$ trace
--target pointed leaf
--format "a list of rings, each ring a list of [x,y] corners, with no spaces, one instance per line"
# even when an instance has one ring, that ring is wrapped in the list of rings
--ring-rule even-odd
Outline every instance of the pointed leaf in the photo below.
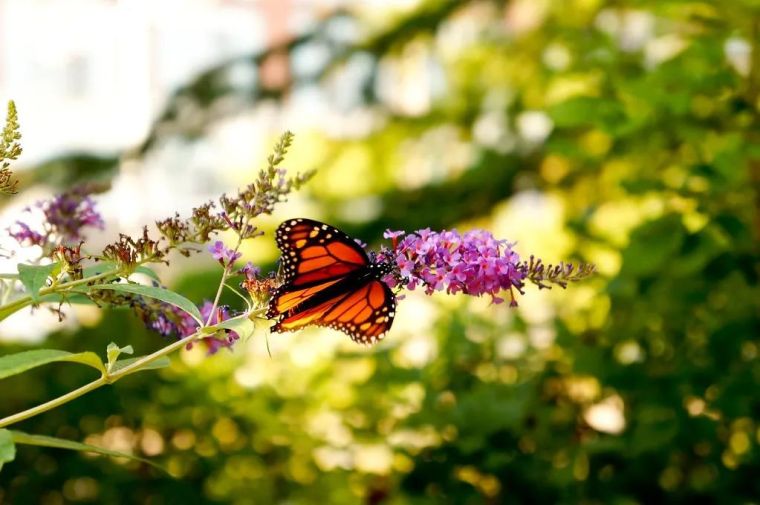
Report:
[[[127,458],[128,459],[148,464],[163,471],[166,471],[163,467],[149,460],[126,453],[115,451],[92,445],[59,438],[40,435],[35,435],[13,430],[6,430],[11,434],[13,443],[24,445],[30,445],[57,448],[86,452],[92,452],[113,457]]]
[[[107,346],[106,353],[109,372],[113,365],[122,353],[130,355],[134,353],[133,347],[129,345],[122,348],[112,342]]]
[[[190,315],[200,324],[202,324],[202,317],[198,309],[195,304],[186,298],[172,291],[162,288],[139,285],[140,284],[97,284],[89,287],[94,290],[96,289],[111,290],[139,295],[160,300],[176,306]]]
[[[44,349],[32,350],[0,357],[0,379],[6,378],[26,371],[36,367],[55,362],[74,362],[90,366],[98,370],[102,373],[106,370],[99,357],[94,352],[85,352],[75,354],[60,350]]]
[[[46,285],[46,281],[58,265],[54,263],[47,265],[34,265],[18,264],[19,278],[29,294],[35,302],[39,300],[39,290]]]
[[[10,431],[6,429],[0,429],[0,471],[4,463],[10,462],[15,459],[15,447],[13,439]]]

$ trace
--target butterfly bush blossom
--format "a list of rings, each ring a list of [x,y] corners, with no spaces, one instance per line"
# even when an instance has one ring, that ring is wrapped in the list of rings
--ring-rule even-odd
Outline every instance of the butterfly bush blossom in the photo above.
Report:
[[[439,232],[424,229],[405,236],[404,232],[387,231],[384,236],[397,242],[394,250],[384,252],[398,267],[399,277],[389,281],[394,284],[400,281],[407,289],[413,290],[420,285],[424,287],[427,294],[444,290],[449,294],[463,293],[476,296],[489,294],[497,304],[504,301],[498,296],[499,292],[513,288],[522,289],[525,273],[518,269],[519,256],[507,241],[494,238],[489,232],[482,230],[474,230],[461,234],[455,230]]]
[[[543,288],[550,288],[550,283],[566,286],[567,282],[577,280],[590,274],[593,270],[593,265],[583,265],[576,270],[572,263],[545,267],[542,262],[531,256],[528,262],[522,261],[508,241],[496,239],[491,233],[484,230],[472,230],[462,234],[455,230],[436,232],[427,228],[410,234],[400,231],[386,231],[384,236],[393,240],[394,248],[381,251],[379,259],[393,263],[397,267],[396,274],[384,279],[392,287],[399,284],[411,290],[423,285],[426,295],[439,291],[444,291],[450,294],[462,293],[475,296],[490,295],[494,303],[501,303],[505,300],[498,295],[503,291],[510,291],[510,306],[517,306],[514,290],[522,294],[526,279]]]

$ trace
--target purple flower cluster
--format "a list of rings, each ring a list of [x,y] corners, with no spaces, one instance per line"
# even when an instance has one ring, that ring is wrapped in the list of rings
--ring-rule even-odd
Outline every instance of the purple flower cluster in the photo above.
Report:
[[[89,227],[103,229],[104,223],[102,216],[96,209],[94,200],[90,196],[92,190],[85,187],[79,187],[55,196],[51,199],[39,202],[34,205],[44,213],[43,232],[33,230],[28,224],[18,221],[9,231],[10,235],[22,244],[45,246],[51,241],[58,243],[76,243],[83,239],[83,229]]]
[[[448,293],[462,293],[475,296],[489,293],[496,304],[505,301],[496,295],[504,290],[510,290],[511,305],[517,305],[511,288],[522,292],[525,274],[518,266],[520,258],[507,241],[495,239],[491,233],[483,230],[474,230],[461,234],[455,230],[439,232],[424,229],[407,235],[403,232],[387,231],[384,236],[394,240],[394,250],[384,250],[379,258],[383,261],[391,261],[397,268],[397,277],[385,280],[391,284],[401,283],[408,289],[413,290],[419,285],[424,286],[427,294],[444,290]]]
[[[198,324],[191,316],[173,305],[152,300],[146,300],[138,306],[138,312],[147,326],[151,329],[166,337],[184,338],[198,331]],[[209,355],[214,354],[221,348],[231,348],[240,337],[236,332],[227,330],[223,338],[217,335],[207,337],[200,341],[207,347]],[[210,321],[212,325],[230,318],[229,307],[221,306],[216,309]],[[212,302],[206,301],[199,308],[204,321],[208,320],[213,306]],[[193,344],[189,343],[187,349],[192,348]]]

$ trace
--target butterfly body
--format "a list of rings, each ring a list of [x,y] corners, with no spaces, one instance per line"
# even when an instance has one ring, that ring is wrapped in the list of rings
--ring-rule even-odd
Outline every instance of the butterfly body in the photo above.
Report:
[[[278,319],[271,331],[279,332],[296,330],[309,325],[325,326],[347,333],[354,341],[369,344],[380,340],[391,326],[395,312],[395,296],[382,279],[394,270],[392,264],[373,261],[351,237],[333,227],[320,222],[302,218],[287,221],[281,224],[276,233],[277,244],[282,253],[281,265],[283,273],[283,284],[273,293],[266,317]]]

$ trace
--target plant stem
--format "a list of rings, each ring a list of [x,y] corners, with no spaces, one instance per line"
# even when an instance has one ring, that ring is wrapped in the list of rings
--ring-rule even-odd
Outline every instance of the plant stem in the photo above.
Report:
[[[0,429],[5,427],[32,417],[52,409],[77,398],[108,383],[104,375],[103,376],[77,389],[52,400],[29,409],[9,416],[0,420]]]
[[[122,368],[112,373],[106,372],[99,378],[75,390],[42,404],[4,418],[0,420],[0,428],[22,421],[62,405],[102,386],[112,384],[122,378],[139,371],[145,366],[181,348],[194,341],[211,335],[215,332],[207,330],[197,331],[193,334],[176,341],[150,354],[145,356]],[[259,308],[237,317],[248,318],[262,314],[266,308]]]
[[[193,334],[175,342],[151,354],[147,355],[120,369],[108,375],[109,383],[113,383],[121,378],[137,371],[144,366],[179,349],[180,349],[199,337],[203,335],[199,332]]]
[[[50,294],[62,292],[77,286],[120,274],[120,270],[114,269],[90,277],[68,282],[45,288],[40,289],[38,297],[41,297]],[[0,320],[1,320],[33,302],[33,298],[28,295],[0,307]]]
[[[105,374],[99,378],[77,389],[52,400],[29,409],[9,416],[0,420],[0,428],[22,421],[52,409],[75,399],[102,386],[111,384],[124,377],[137,371],[144,366],[186,345],[202,335],[199,331],[195,333],[158,350],[111,374]]]
[[[230,264],[225,266],[213,303],[211,310],[207,319],[204,326],[209,326],[218,305],[226,280],[230,273],[232,268],[233,262],[230,262]],[[233,256],[237,253],[242,243],[242,236],[238,234],[238,240],[233,252]]]

